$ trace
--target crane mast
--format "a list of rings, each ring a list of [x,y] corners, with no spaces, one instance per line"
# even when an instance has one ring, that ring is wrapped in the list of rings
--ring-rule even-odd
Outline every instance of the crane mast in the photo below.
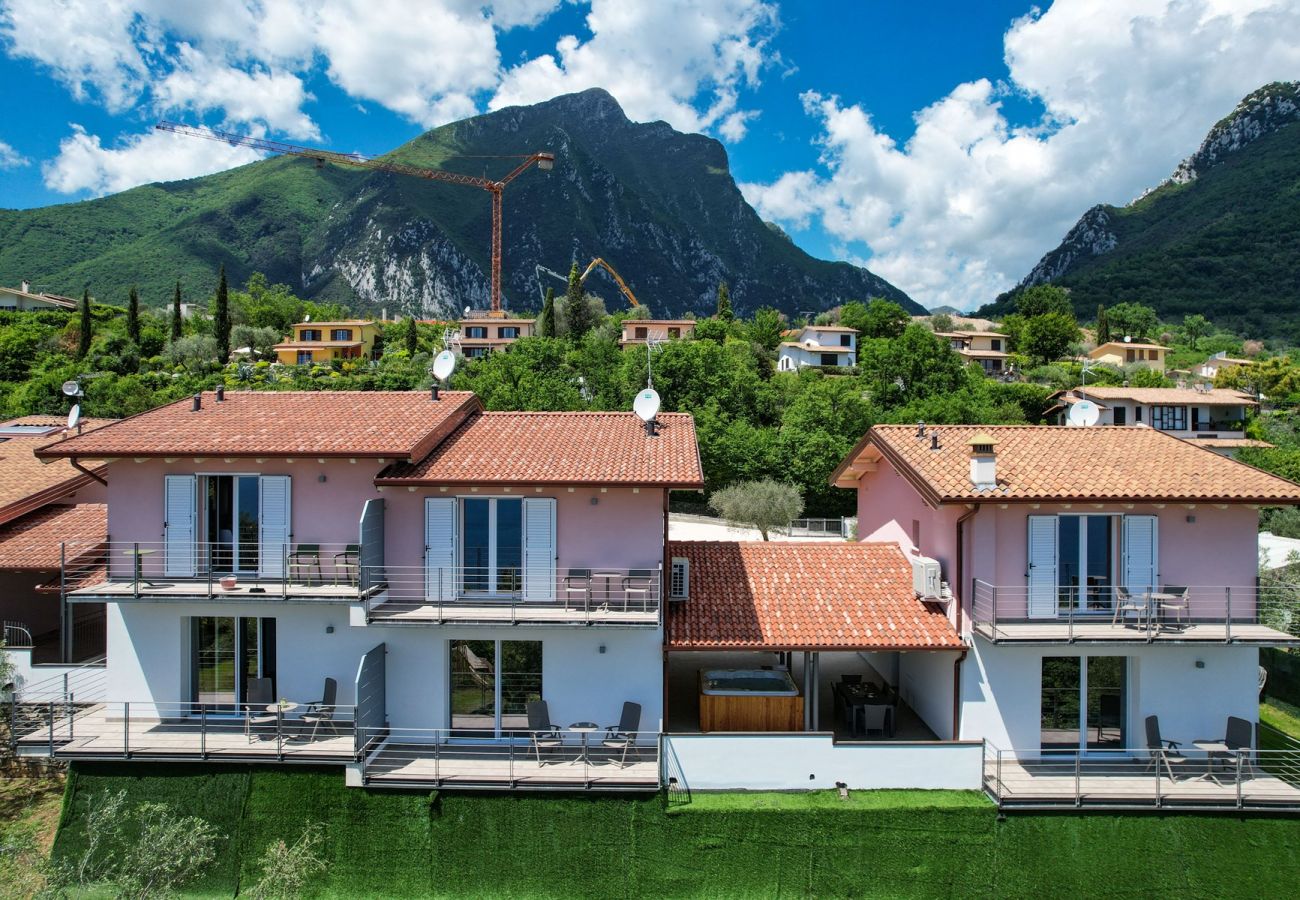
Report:
[[[544,171],[553,169],[555,155],[547,151],[501,157],[522,160],[511,172],[499,180],[407,165],[354,153],[348,154],[204,128],[197,128],[165,120],[156,125],[157,130],[280,154],[314,159],[319,163],[326,162],[400,174],[426,179],[480,188],[491,193],[490,309],[494,314],[501,311],[501,293],[503,192],[506,186],[534,164]]]

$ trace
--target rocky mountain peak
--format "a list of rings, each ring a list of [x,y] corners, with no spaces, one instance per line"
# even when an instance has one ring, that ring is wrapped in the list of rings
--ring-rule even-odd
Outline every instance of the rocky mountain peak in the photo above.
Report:
[[[1196,152],[1180,163],[1166,183],[1184,184],[1194,180],[1229,155],[1242,149],[1260,138],[1300,119],[1300,82],[1275,82],[1260,88],[1243,99],[1234,110],[1211,129]]]

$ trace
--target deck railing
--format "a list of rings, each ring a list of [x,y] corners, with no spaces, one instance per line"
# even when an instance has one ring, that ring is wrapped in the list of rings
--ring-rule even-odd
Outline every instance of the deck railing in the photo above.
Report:
[[[1234,642],[1300,641],[1300,585],[1237,586],[1169,585],[1125,592],[1112,586],[1082,588],[1067,586],[1032,589],[1025,585],[994,585],[977,579],[973,584],[972,624],[976,631],[995,641],[1052,639],[1067,640],[1192,640]]]
[[[499,738],[475,737],[471,730],[395,728],[375,729],[358,737],[358,743],[368,749],[362,756],[362,780],[366,785],[466,787],[470,788],[523,787],[563,789],[590,788],[605,790],[656,790],[660,783],[660,732],[615,733],[604,729],[578,732],[561,727],[554,731],[534,733],[525,729],[505,730]]]
[[[661,616],[662,574],[659,567],[619,568],[597,566],[560,568],[542,567],[537,572],[520,565],[489,567],[432,567],[408,566],[362,567],[362,583],[368,585],[366,607],[370,621],[413,622],[460,622],[658,625]]]
[[[9,648],[32,648],[35,644],[30,630],[26,624],[20,622],[3,620],[2,646]]]
[[[985,790],[1002,808],[1139,808],[1300,810],[1300,742],[1267,726],[1259,725],[1259,748],[1236,752],[1204,751],[1189,742],[1181,743],[1170,761],[1139,748],[1090,749],[1085,753],[1048,752],[1040,748],[1005,749],[986,742],[983,779]]]

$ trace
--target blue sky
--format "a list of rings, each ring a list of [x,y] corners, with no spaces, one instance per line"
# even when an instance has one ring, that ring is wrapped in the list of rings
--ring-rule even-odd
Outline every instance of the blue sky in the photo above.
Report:
[[[1265,81],[1300,77],[1300,14],[1288,0],[1058,0],[1052,4],[986,0],[980,2],[665,0],[638,4],[611,0],[439,0],[415,4],[391,0],[234,0],[218,9],[158,0],[0,0],[0,207],[30,207],[87,198],[152,180],[185,177],[249,161],[227,147],[148,133],[164,117],[364,153],[381,153],[436,124],[517,102],[530,102],[595,85],[611,90],[634,120],[666,119],[681,130],[701,130],[725,142],[741,189],[764,217],[780,222],[811,254],[866,264],[926,304],[977,305],[1011,285],[1095,202],[1123,203],[1167,175],[1236,100]]]

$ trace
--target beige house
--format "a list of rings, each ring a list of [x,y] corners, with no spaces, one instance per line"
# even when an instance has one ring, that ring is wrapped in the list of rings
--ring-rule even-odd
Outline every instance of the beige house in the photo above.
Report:
[[[1135,364],[1163,373],[1166,368],[1166,355],[1169,349],[1158,344],[1122,340],[1108,342],[1101,344],[1086,354],[1090,359],[1120,368]]]
[[[483,357],[489,353],[507,347],[517,339],[535,335],[536,319],[524,319],[506,318],[501,315],[484,314],[461,319],[458,324],[459,329],[451,341],[457,343],[463,356],[467,358]]]
[[[1226,352],[1219,352],[1210,357],[1197,367],[1196,374],[1203,378],[1214,379],[1220,371],[1237,367],[1254,365],[1254,360],[1229,357]]]
[[[955,331],[953,332],[935,332],[936,337],[948,342],[951,348],[961,356],[966,363],[977,362],[987,375],[998,375],[1004,372],[1008,355],[1007,348],[1007,335],[993,331]]]
[[[625,346],[636,343],[657,342],[686,338],[692,335],[696,324],[695,320],[689,319],[663,320],[641,319],[628,319],[623,322],[620,346]]]
[[[71,298],[53,294],[32,292],[29,283],[24,281],[19,288],[0,287],[0,310],[16,311],[63,310],[71,310],[76,308],[77,302]]]

